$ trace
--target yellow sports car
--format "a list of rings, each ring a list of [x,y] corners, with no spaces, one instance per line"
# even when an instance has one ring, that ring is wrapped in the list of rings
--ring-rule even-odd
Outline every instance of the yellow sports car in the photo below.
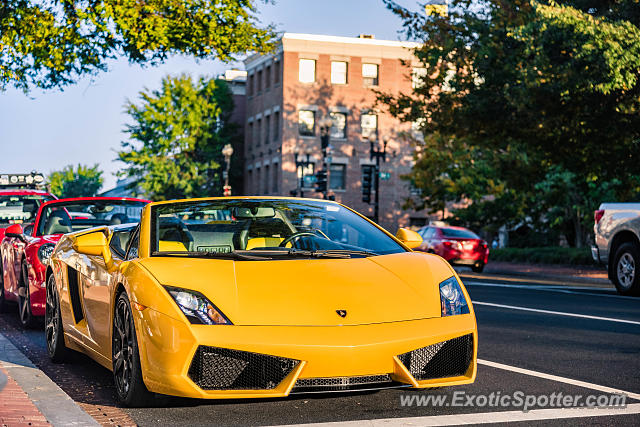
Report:
[[[122,405],[143,406],[154,393],[197,398],[237,398],[280,397],[295,393],[362,390],[402,387],[421,388],[472,383],[476,375],[477,333],[475,317],[468,294],[454,270],[439,256],[410,251],[421,243],[421,237],[410,230],[400,229],[396,237],[340,203],[314,199],[240,197],[196,199],[152,203],[144,207],[140,224],[96,228],[65,235],[53,250],[47,272],[46,337],[49,355],[54,362],[64,361],[67,349],[82,351],[113,372],[117,393]]]

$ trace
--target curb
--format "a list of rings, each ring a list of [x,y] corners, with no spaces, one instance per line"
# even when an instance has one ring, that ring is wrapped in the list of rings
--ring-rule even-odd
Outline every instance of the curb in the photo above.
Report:
[[[567,275],[543,273],[525,272],[517,272],[506,270],[494,270],[486,273],[488,274],[493,275],[513,276],[520,277],[537,278],[549,280],[561,281],[575,283],[586,283],[604,285],[614,288],[614,285],[609,280],[598,278]]]
[[[0,364],[27,395],[44,417],[54,426],[100,426],[97,422],[77,405],[67,394],[37,367],[0,332]]]

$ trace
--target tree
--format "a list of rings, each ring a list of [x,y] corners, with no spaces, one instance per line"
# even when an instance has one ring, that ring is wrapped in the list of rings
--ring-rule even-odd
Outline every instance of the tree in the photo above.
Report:
[[[501,216],[489,220],[505,224],[525,223],[550,224],[544,219],[550,212],[538,209],[536,201],[544,182],[560,170],[569,174],[574,185],[565,187],[565,191],[582,192],[575,197],[587,204],[570,203],[571,217],[584,219],[602,201],[587,197],[589,185],[609,187],[615,181],[614,191],[601,191],[620,201],[629,200],[639,193],[640,157],[640,11],[633,0],[610,2],[591,0],[562,1],[494,0],[451,0],[447,17],[428,16],[405,9],[392,0],[382,1],[404,20],[407,36],[425,41],[415,52],[427,71],[422,78],[422,85],[409,94],[379,94],[379,100],[397,117],[406,121],[423,120],[424,135],[436,134],[466,148],[452,152],[451,164],[466,164],[470,169],[456,179],[472,177],[473,191],[462,185],[441,186],[449,200],[464,202],[468,206],[456,212],[457,217],[478,218],[477,214],[508,193],[516,205],[504,208]],[[418,185],[430,163],[417,152],[416,167],[408,178]],[[585,242],[589,228],[582,227],[571,243],[578,245]],[[438,193],[423,185],[425,205]],[[473,166],[468,157],[481,153],[484,160]]]
[[[61,88],[74,82],[83,75],[106,70],[108,60],[123,56],[133,63],[155,64],[174,54],[185,54],[200,58],[216,58],[227,61],[244,52],[269,50],[276,35],[273,26],[261,26],[256,14],[256,0],[168,0],[156,1],[118,0],[55,0],[48,2],[33,0],[5,0],[0,3],[0,91],[11,86],[27,91],[31,88]]]
[[[61,198],[84,197],[92,197],[96,195],[103,184],[102,171],[99,170],[99,165],[89,166],[78,164],[75,170],[72,164],[65,167],[60,171],[54,171],[49,176],[49,181],[52,193]]]
[[[137,105],[131,102],[127,103],[127,111],[134,122],[125,128],[130,140],[122,143],[122,150],[117,155],[127,166],[121,174],[138,178],[138,184],[148,197],[158,200],[209,196],[221,193],[221,181],[222,147],[237,137],[237,125],[228,122],[234,106],[231,90],[224,80],[210,80],[202,78],[195,82],[187,75],[175,77],[164,77],[159,90],[140,92],[141,103]]]

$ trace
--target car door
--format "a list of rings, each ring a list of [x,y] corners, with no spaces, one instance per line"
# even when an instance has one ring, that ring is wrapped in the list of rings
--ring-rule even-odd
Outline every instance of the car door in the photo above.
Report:
[[[86,277],[82,284],[82,289],[88,332],[86,344],[91,347],[98,353],[107,358],[110,358],[111,338],[111,297],[113,289],[116,285],[112,272],[116,270],[125,257],[126,247],[134,227],[114,229],[111,234],[109,248],[115,264],[111,271],[108,271],[102,256],[91,256],[86,273]]]

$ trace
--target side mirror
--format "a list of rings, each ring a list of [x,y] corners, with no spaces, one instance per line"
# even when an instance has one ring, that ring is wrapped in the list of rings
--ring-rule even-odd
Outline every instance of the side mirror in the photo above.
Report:
[[[413,249],[421,245],[423,241],[422,237],[416,232],[406,228],[399,228],[396,234],[396,238],[402,242],[405,245],[411,249]]]
[[[5,236],[19,239],[23,242],[26,242],[26,237],[24,236],[24,232],[23,227],[19,224],[13,224],[5,229]]]
[[[113,260],[106,236],[102,230],[76,236],[72,245],[73,249],[77,252],[85,255],[102,256],[108,269],[113,268]]]

